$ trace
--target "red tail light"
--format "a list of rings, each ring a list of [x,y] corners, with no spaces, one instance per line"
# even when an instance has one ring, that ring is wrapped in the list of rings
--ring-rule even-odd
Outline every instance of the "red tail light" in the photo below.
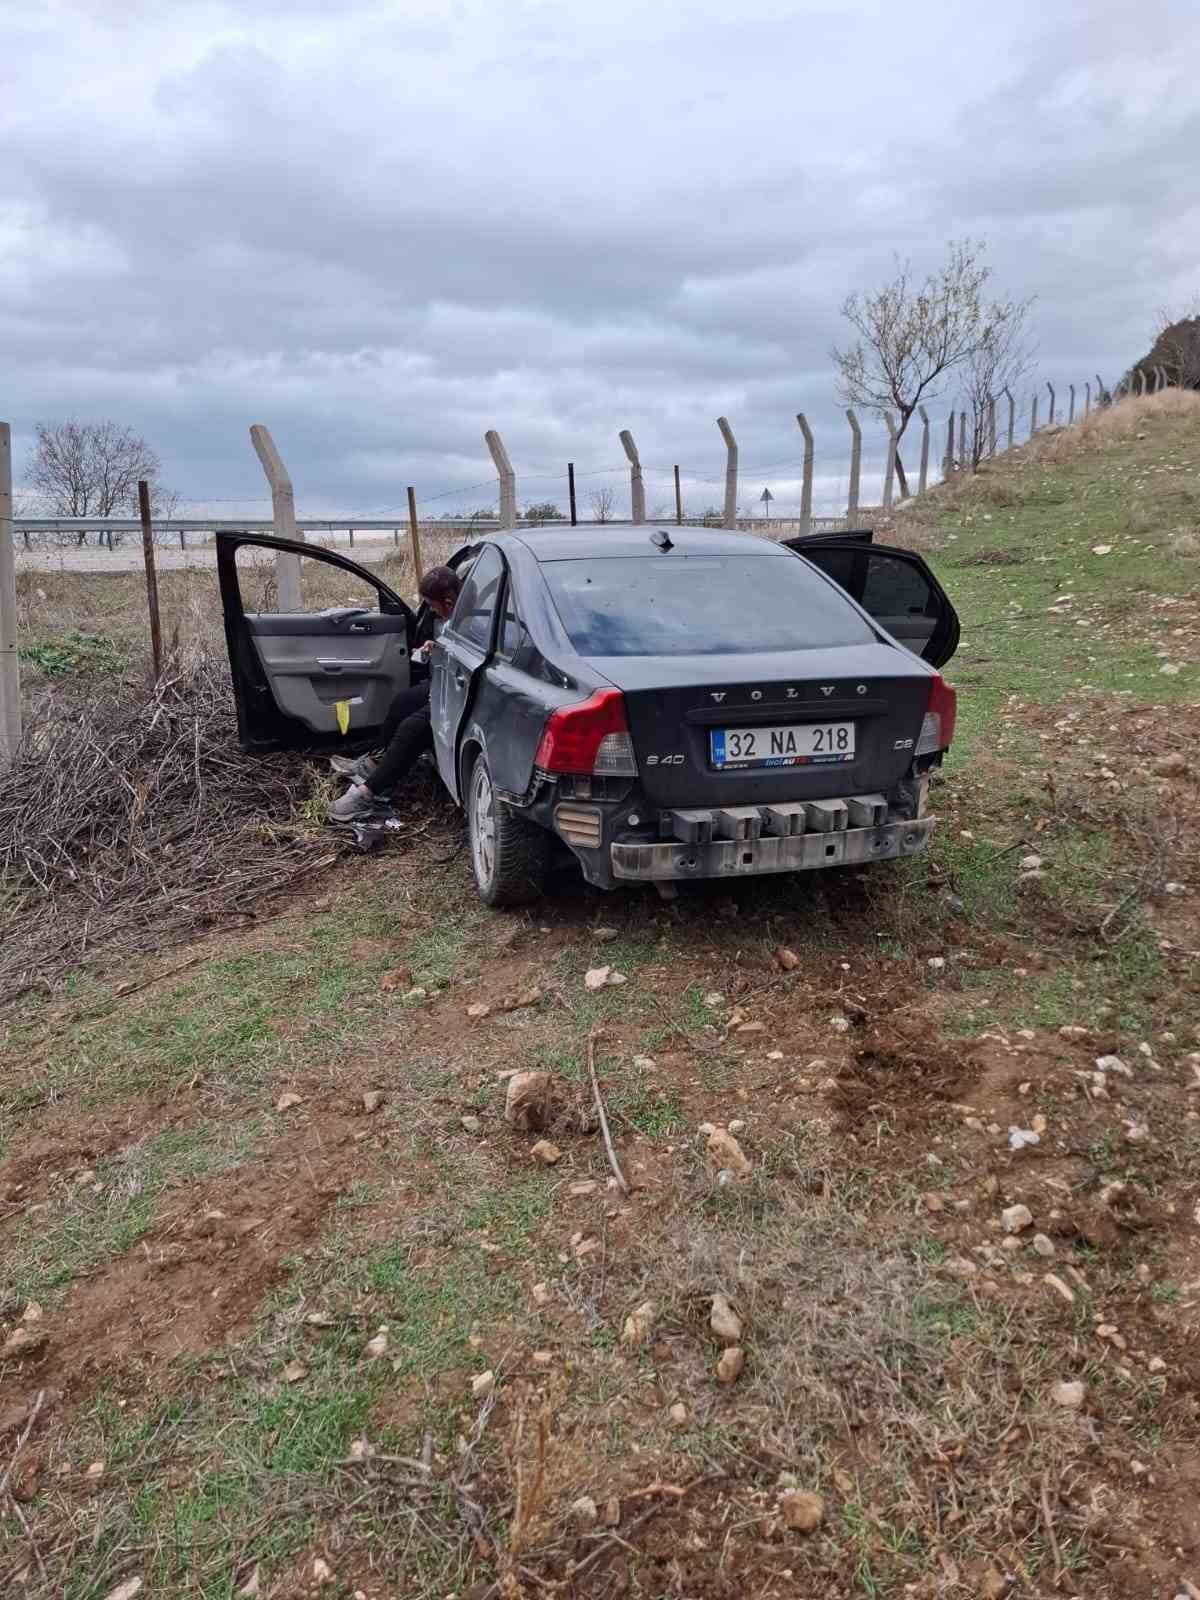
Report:
[[[956,692],[939,673],[934,676],[930,685],[929,698],[916,753],[920,755],[938,752],[949,747],[953,739],[956,721]]]
[[[536,756],[536,766],[545,772],[565,775],[636,776],[637,768],[622,693],[615,689],[602,689],[580,703],[562,707],[552,713],[545,726]]]

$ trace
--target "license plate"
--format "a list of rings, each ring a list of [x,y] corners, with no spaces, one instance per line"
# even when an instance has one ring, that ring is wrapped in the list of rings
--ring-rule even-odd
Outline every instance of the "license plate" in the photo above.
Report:
[[[710,730],[710,753],[712,765],[718,768],[773,767],[845,763],[853,760],[855,755],[855,725],[852,721],[819,724],[798,724]]]

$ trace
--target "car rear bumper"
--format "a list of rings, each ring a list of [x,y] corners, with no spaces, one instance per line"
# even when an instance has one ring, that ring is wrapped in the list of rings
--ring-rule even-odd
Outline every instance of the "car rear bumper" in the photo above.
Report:
[[[712,840],[701,842],[612,843],[611,866],[614,879],[621,881],[653,881],[712,878],[807,870],[860,863],[917,854],[926,847],[937,819],[925,817],[875,826],[737,840]]]

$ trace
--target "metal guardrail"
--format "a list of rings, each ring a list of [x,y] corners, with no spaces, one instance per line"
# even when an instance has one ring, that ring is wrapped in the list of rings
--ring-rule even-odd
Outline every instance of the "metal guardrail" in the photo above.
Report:
[[[141,533],[141,522],[133,518],[13,518],[15,534]],[[268,519],[241,519],[168,518],[152,519],[155,534],[211,534],[222,531],[274,534],[274,523]],[[307,532],[379,532],[397,534],[408,531],[406,523],[374,518],[340,518],[314,519],[296,518],[296,530]],[[421,527],[482,533],[499,529],[499,519],[465,518],[440,518],[421,521]],[[739,517],[737,527],[751,532],[791,529],[798,526],[798,518]],[[811,532],[835,532],[847,526],[846,518],[811,518]],[[606,522],[582,521],[579,527],[597,528],[638,526],[630,519],[609,518]],[[516,527],[568,526],[565,519],[518,519]],[[697,518],[688,525],[720,527],[720,518]],[[674,519],[648,519],[644,525],[674,525]]]

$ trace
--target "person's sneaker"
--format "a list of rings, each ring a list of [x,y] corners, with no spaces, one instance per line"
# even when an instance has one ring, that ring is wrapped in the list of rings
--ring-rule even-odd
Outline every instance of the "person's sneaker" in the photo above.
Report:
[[[356,782],[369,782],[376,769],[376,762],[369,754],[353,758],[335,755],[330,758],[330,766],[335,773]]]
[[[361,784],[353,783],[344,795],[334,802],[330,809],[329,815],[331,820],[339,822],[349,822],[359,820],[373,815],[376,809],[375,797]]]

